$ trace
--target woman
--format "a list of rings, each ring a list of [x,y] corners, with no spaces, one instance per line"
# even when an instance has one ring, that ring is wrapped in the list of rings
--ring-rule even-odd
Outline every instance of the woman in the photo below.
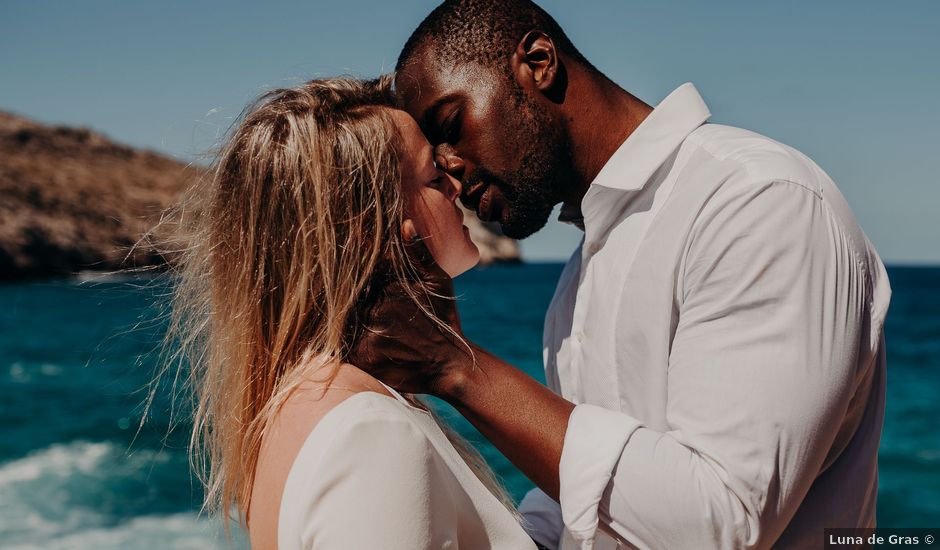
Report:
[[[431,148],[412,118],[392,106],[389,77],[370,82],[341,79],[317,80],[266,94],[236,128],[210,176],[193,191],[182,213],[188,244],[180,260],[170,338],[183,342],[179,352],[190,366],[195,399],[193,446],[211,510],[225,513],[234,506],[247,524],[253,548],[397,549],[446,548],[536,548],[518,523],[510,501],[480,458],[454,436],[446,434],[425,406],[410,396],[402,396],[345,360],[365,329],[369,306],[392,288],[410,295],[419,311],[435,320],[443,332],[451,329],[433,316],[428,300],[433,291],[417,276],[408,253],[419,240],[448,275],[455,276],[475,265],[479,257],[456,204],[461,183],[436,168]]]

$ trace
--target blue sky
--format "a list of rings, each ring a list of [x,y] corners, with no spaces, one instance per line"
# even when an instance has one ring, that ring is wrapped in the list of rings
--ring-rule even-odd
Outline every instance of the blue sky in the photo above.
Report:
[[[753,129],[806,152],[833,176],[886,263],[940,263],[940,31],[940,3],[934,0],[868,1],[585,1],[545,0],[540,4],[556,17],[582,52],[614,80],[652,105],[687,80],[696,84],[713,112],[712,121]],[[94,0],[56,3],[0,0],[0,108],[48,122],[90,126],[121,142],[154,149],[186,161],[204,157],[245,104],[265,89],[332,74],[374,75],[391,68],[406,37],[436,2],[357,0],[337,2],[135,2]],[[566,259],[581,235],[577,230],[552,221],[546,229],[523,243],[524,256],[532,261]]]

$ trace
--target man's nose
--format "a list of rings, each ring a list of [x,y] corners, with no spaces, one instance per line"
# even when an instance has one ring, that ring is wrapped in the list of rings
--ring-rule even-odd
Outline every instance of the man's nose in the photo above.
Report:
[[[449,144],[440,144],[435,149],[435,161],[441,169],[458,180],[462,180],[466,170],[466,165],[464,161]]]

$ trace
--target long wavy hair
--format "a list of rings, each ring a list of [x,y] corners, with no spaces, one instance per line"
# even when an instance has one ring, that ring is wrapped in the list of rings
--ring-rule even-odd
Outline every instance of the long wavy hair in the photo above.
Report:
[[[244,526],[263,434],[293,391],[315,369],[319,378],[331,380],[356,338],[376,280],[400,282],[421,310],[446,330],[451,329],[430,310],[428,289],[423,287],[409,258],[401,229],[408,198],[403,195],[400,168],[401,138],[389,109],[394,105],[390,76],[368,81],[340,78],[314,80],[295,87],[270,90],[245,110],[207,176],[192,187],[168,219],[176,226],[175,280],[166,345],[171,352],[154,380],[175,371],[175,379],[185,380],[192,407],[191,465],[205,489],[204,511],[228,516],[235,507]],[[513,512],[512,502],[478,453],[442,423],[442,427],[476,475]],[[426,409],[414,396],[407,396],[413,403]]]

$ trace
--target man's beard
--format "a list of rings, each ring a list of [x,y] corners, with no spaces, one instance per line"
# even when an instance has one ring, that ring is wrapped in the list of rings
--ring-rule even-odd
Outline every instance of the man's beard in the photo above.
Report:
[[[546,109],[520,89],[513,95],[515,107],[507,119],[506,136],[512,136],[516,141],[529,147],[522,153],[522,160],[517,170],[507,174],[495,174],[481,167],[475,171],[474,178],[496,186],[502,193],[507,205],[507,211],[500,224],[503,233],[512,238],[523,239],[533,234],[545,226],[555,205],[561,201],[564,189],[574,181],[574,171],[569,144],[563,129],[553,123]]]

